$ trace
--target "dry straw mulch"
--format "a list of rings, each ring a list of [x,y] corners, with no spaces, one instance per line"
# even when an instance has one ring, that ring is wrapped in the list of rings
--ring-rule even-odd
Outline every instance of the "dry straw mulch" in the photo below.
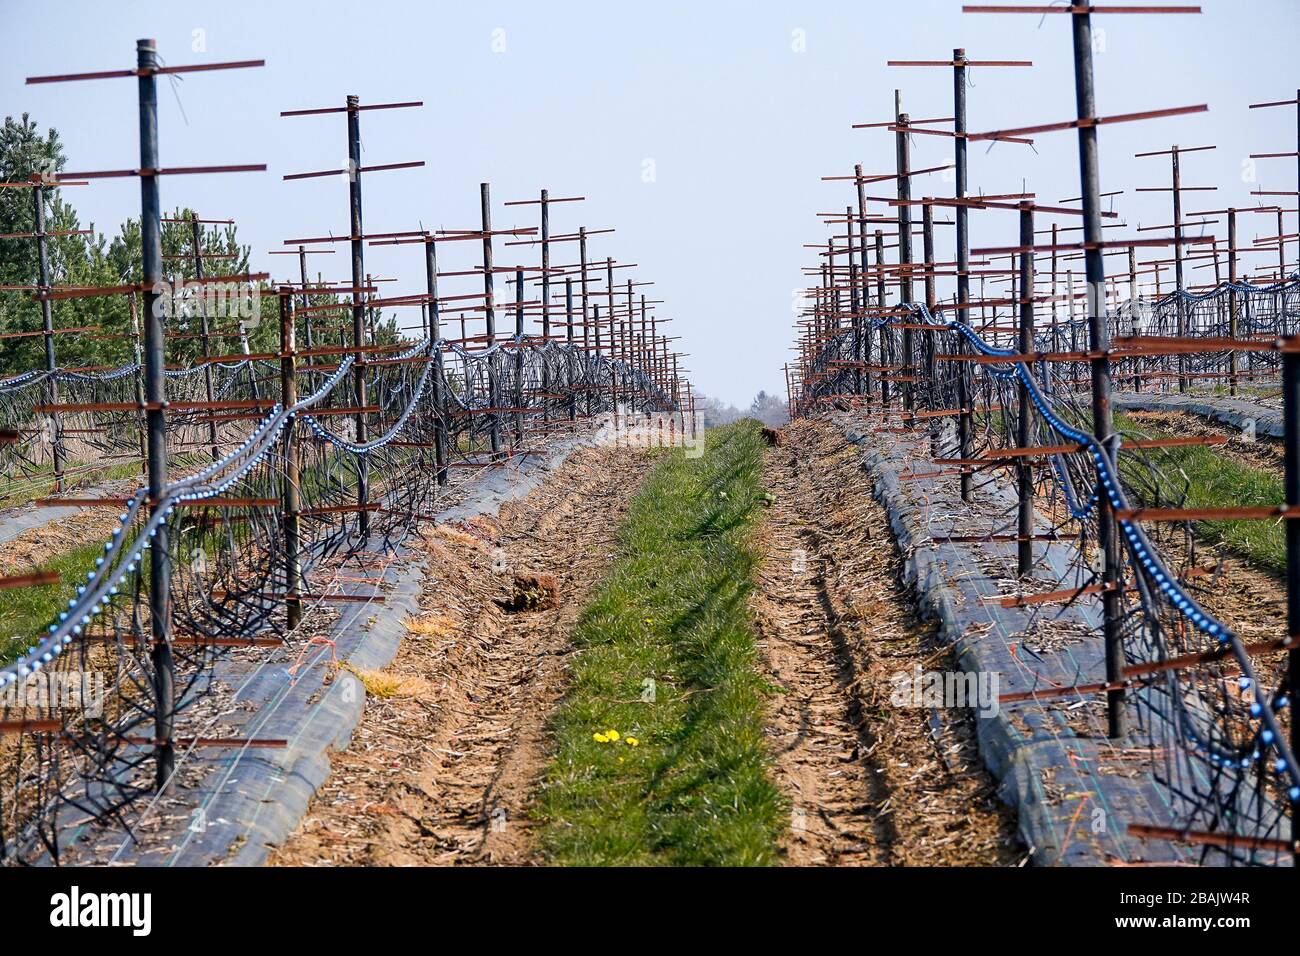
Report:
[[[996,797],[995,782],[982,766],[969,711],[903,708],[891,705],[892,677],[919,664],[926,672],[956,669],[950,653],[936,644],[933,625],[917,620],[912,596],[900,581],[902,560],[884,511],[871,494],[871,477],[862,469],[857,451],[828,423],[803,420],[783,429],[781,442],[768,450],[764,476],[773,498],[759,535],[766,554],[753,604],[773,682],[779,686],[768,724],[779,782],[792,804],[792,824],[784,844],[789,863],[804,865],[1016,865],[1026,854],[1015,833],[1014,814]]]

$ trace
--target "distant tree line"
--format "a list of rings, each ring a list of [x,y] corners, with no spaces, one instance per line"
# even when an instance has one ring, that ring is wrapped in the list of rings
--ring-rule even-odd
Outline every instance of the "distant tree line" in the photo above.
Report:
[[[788,422],[789,418],[786,402],[777,396],[760,390],[752,401],[748,410],[744,411],[719,399],[700,394],[696,395],[696,411],[702,416],[705,427],[713,427],[727,424],[745,418],[753,418],[771,427],[777,427]]]
[[[94,331],[55,335],[57,363],[67,369],[131,363],[135,357],[134,327],[128,295],[116,294],[77,299],[59,299],[52,303],[54,329],[85,328]],[[140,220],[130,217],[110,236],[96,228],[88,235],[51,235],[46,244],[52,286],[109,287],[142,282]],[[6,117],[0,132],[0,182],[26,182],[34,175],[50,176],[65,169],[67,161],[56,129],[42,132],[26,112],[20,118]],[[30,291],[0,291],[0,376],[44,366],[44,340],[40,335],[13,336],[42,329],[41,308]],[[251,247],[240,242],[235,225],[203,225],[200,240],[206,277],[249,274]],[[164,279],[175,289],[194,279],[192,225],[184,221],[161,224]],[[35,238],[0,238],[0,286],[32,286],[39,282],[38,247]],[[169,335],[166,358],[169,365],[188,366],[201,354],[200,320],[196,309],[176,309],[165,321]],[[252,352],[276,350],[279,335],[278,302],[274,294],[259,294],[253,314],[242,317],[242,328]],[[0,235],[35,232],[34,190],[24,188],[0,189]],[[44,189],[46,234],[75,232],[84,228],[72,203],[78,188],[50,185]],[[212,354],[234,354],[240,351],[241,317],[217,313],[208,305]],[[340,344],[339,326],[352,324],[349,316],[329,314],[313,315],[317,344]],[[396,319],[370,316],[375,342],[390,342],[397,338]],[[195,214],[182,206],[164,214],[164,219],[187,220]],[[330,304],[339,300],[333,295],[311,296],[311,304]]]

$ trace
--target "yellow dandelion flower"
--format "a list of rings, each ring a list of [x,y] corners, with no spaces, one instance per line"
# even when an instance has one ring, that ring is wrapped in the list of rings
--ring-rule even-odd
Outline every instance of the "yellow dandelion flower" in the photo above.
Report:
[[[609,742],[610,738],[604,733],[597,732],[593,734],[593,738],[596,742],[603,743]]]
[[[620,735],[617,730],[609,729],[605,735],[608,740],[612,742],[616,742],[620,739]]]
[[[634,747],[639,745],[639,741],[637,738],[629,736],[630,737],[625,738],[625,743],[630,746]]]

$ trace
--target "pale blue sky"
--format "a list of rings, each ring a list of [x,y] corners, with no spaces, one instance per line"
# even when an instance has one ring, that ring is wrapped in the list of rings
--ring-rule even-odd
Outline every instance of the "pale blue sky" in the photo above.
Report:
[[[784,391],[781,369],[791,343],[792,290],[803,284],[799,267],[816,260],[802,244],[825,240],[815,213],[844,207],[853,198],[850,183],[821,183],[821,175],[893,169],[893,135],[850,125],[889,118],[896,86],[913,117],[951,116],[951,75],[947,69],[887,69],[886,58],[945,59],[960,45],[974,58],[1033,59],[1034,69],[972,71],[969,124],[974,131],[1069,119],[1074,113],[1068,17],[962,15],[957,0],[895,2],[424,3],[66,2],[37,16],[9,2],[7,57],[0,64],[4,113],[26,112],[61,131],[73,169],[123,168],[138,163],[134,85],[130,79],[27,87],[25,75],[133,67],[135,38],[153,36],[168,64],[266,58],[264,69],[191,75],[176,86],[188,125],[167,82],[159,92],[164,165],[266,162],[268,173],[169,178],[163,182],[164,206],[191,205],[207,216],[236,218],[258,266],[283,277],[293,260],[263,255],[289,237],[346,232],[346,191],[342,177],[283,183],[282,173],[337,167],[346,155],[341,116],[280,119],[279,110],[340,104],[349,92],[368,102],[423,99],[424,108],[364,115],[364,163],[426,160],[424,169],[371,174],[364,179],[367,232],[477,225],[478,182],[492,182],[497,226],[535,224],[528,206],[510,216],[499,201],[534,197],[544,185],[556,196],[586,195],[586,203],[554,207],[553,231],[617,226],[617,234],[592,240],[592,254],[635,262],[674,325],[698,388],[742,405],[759,389]],[[1184,182],[1221,187],[1189,201],[1191,209],[1254,205],[1240,167],[1247,153],[1295,150],[1293,110],[1246,110],[1247,103],[1294,97],[1300,5],[1293,0],[1205,0],[1203,16],[1097,16],[1107,35],[1097,65],[1101,115],[1207,102],[1209,114],[1101,129],[1103,189],[1128,189],[1115,205],[1132,223],[1169,223],[1168,194],[1132,193],[1136,185],[1167,185],[1168,161],[1131,155],[1175,143],[1220,147],[1185,159]],[[1038,136],[1037,153],[1019,146],[971,147],[971,188],[993,193],[1033,189],[1048,203],[1079,194],[1074,133]],[[82,218],[106,230],[139,210],[134,180],[107,180],[75,191]],[[400,279],[384,290],[422,291],[418,246],[367,250],[373,272]],[[973,216],[973,245],[1014,243],[1015,216],[989,212]],[[1266,189],[1296,189],[1294,160],[1262,160],[1259,184]],[[950,140],[917,136],[914,166],[937,166],[950,156]],[[476,249],[447,247],[445,268],[470,268]],[[950,193],[951,184],[936,176],[917,181],[916,195]],[[345,255],[316,258],[331,278],[345,278]],[[1276,231],[1268,216],[1244,223],[1245,238]],[[195,29],[205,31],[206,51],[192,50]],[[655,182],[643,182],[645,160],[654,160]],[[498,248],[498,263],[518,262],[513,251]],[[950,259],[948,230],[938,255]]]

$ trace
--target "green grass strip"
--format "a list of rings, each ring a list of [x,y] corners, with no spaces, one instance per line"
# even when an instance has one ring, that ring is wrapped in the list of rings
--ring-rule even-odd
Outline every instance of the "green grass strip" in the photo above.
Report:
[[[579,622],[570,691],[550,724],[556,750],[538,804],[543,850],[551,862],[572,865],[764,865],[775,863],[787,811],[769,776],[764,734],[765,698],[772,689],[759,672],[748,598],[758,560],[750,529],[762,506],[761,463],[763,446],[758,423],[747,421],[710,431],[703,457],[688,459],[680,449],[667,454],[642,485],[619,532],[619,553]]]
[[[54,470],[51,462],[35,466],[28,466],[0,483],[0,510],[28,505],[36,500],[53,494]],[[133,477],[141,478],[140,465],[134,461],[87,469],[87,462],[70,462],[66,467],[77,472],[68,479],[68,491],[94,484],[120,480]]]
[[[85,583],[87,572],[93,569],[95,559],[104,553],[102,540],[71,549],[40,564],[34,571],[52,571],[60,576],[60,583],[0,590],[0,664],[10,663],[44,634],[46,629],[67,606],[67,600],[74,594],[76,585]]]
[[[1181,490],[1182,480],[1173,469],[1180,469],[1187,480],[1185,508],[1276,506],[1284,501],[1284,487],[1281,473],[1246,464],[1215,446],[1183,446],[1164,449],[1152,458],[1167,475],[1166,482],[1175,485],[1174,491]],[[1220,545],[1263,568],[1285,572],[1285,521],[1219,520],[1196,522],[1196,534],[1201,540]],[[1178,437],[1172,433],[1152,428],[1121,415],[1116,417],[1117,426],[1150,438]]]

